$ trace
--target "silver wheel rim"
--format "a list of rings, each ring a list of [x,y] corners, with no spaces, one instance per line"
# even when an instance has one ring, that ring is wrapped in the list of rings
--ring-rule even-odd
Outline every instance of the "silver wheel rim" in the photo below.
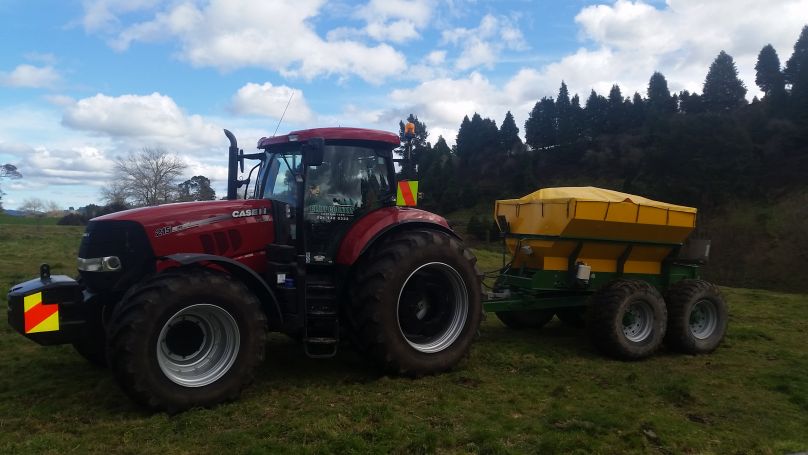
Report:
[[[195,304],[178,311],[164,324],[157,341],[156,352],[159,366],[168,379],[179,385],[187,387],[200,387],[208,385],[220,379],[233,366],[239,351],[240,335],[237,323],[230,313],[218,306],[210,304]]]
[[[468,317],[469,297],[465,284],[461,276],[453,267],[441,262],[432,262],[420,266],[407,277],[399,293],[396,311],[398,325],[400,332],[409,345],[421,353],[435,353],[447,349],[456,341],[464,329]]]
[[[700,300],[692,308],[689,319],[689,326],[691,334],[698,339],[705,339],[709,337],[715,332],[718,322],[718,312],[714,303],[709,300]]]
[[[623,315],[622,326],[623,333],[626,338],[633,342],[641,342],[649,337],[653,329],[653,321],[654,319],[653,310],[647,302],[643,301],[639,301],[630,304]]]

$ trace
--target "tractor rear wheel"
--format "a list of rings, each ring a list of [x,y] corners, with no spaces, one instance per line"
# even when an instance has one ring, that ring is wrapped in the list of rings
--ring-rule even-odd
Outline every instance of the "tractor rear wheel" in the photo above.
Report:
[[[595,345],[606,354],[623,360],[638,360],[652,355],[659,347],[665,334],[667,319],[667,310],[663,299],[656,288],[646,282],[637,280],[618,279],[598,290],[593,297],[593,301],[588,310],[590,336]]]
[[[109,364],[123,390],[135,401],[149,408],[174,413],[198,406],[207,407],[237,398],[241,390],[252,381],[254,368],[263,360],[266,336],[266,318],[256,297],[240,282],[225,274],[202,268],[191,268],[164,272],[148,279],[131,289],[115,309],[110,319],[108,337]]]
[[[445,233],[428,230],[410,230],[394,234],[374,247],[358,266],[352,289],[352,327],[362,349],[385,370],[397,374],[416,376],[439,373],[451,369],[468,353],[481,321],[480,278],[475,265],[477,258],[457,240]]]
[[[702,354],[711,352],[717,348],[723,339],[726,331],[728,320],[728,308],[726,303],[717,287],[705,281],[688,279],[672,284],[667,293],[668,319],[668,325],[665,342],[668,346],[678,351],[690,354]]]
[[[537,329],[541,328],[551,321],[555,314],[554,310],[519,310],[517,311],[503,311],[495,313],[498,319],[506,326],[510,328],[519,330],[524,329]]]

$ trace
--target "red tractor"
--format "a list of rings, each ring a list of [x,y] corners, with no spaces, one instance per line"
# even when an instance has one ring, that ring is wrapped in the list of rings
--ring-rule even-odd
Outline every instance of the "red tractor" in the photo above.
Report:
[[[267,331],[283,332],[301,340],[309,357],[329,357],[335,355],[341,338],[348,338],[387,372],[413,376],[438,373],[454,367],[467,353],[481,321],[480,277],[473,256],[441,216],[403,205],[414,200],[408,182],[396,182],[392,149],[400,146],[400,138],[392,133],[356,128],[320,128],[259,140],[257,153],[243,154],[230,131],[228,200],[172,204],[129,210],[92,219],[83,235],[78,257],[79,280],[51,274],[44,264],[39,278],[14,286],[9,293],[9,322],[18,332],[43,345],[72,343],[79,353],[94,363],[109,365],[124,391],[137,402],[153,409],[174,412],[197,406],[209,406],[236,398],[252,378],[255,367],[263,360]],[[247,159],[257,161],[244,180],[238,180],[237,171]]]

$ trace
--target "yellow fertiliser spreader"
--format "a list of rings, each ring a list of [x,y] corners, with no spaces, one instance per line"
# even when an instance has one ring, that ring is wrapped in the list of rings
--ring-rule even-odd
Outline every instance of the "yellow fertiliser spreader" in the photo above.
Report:
[[[703,353],[713,351],[723,339],[727,323],[727,306],[716,287],[699,279],[699,266],[705,262],[709,253],[709,240],[687,240],[696,225],[697,209],[652,200],[639,196],[593,187],[544,188],[518,199],[496,201],[494,216],[503,236],[510,261],[503,268],[485,305],[487,311],[493,311],[508,326],[514,328],[541,327],[557,315],[564,322],[580,326],[586,324],[596,345],[610,355],[626,359],[638,359],[652,355],[664,341],[671,348],[689,353]]]

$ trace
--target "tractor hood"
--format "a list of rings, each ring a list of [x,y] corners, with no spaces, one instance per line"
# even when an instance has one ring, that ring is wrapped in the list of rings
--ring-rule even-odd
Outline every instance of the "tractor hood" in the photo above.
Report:
[[[208,201],[177,203],[168,204],[151,207],[138,208],[112,213],[95,218],[91,221],[123,220],[130,221],[135,221],[145,226],[157,223],[166,223],[172,225],[172,227],[195,221],[205,221],[212,222],[212,218],[223,220],[259,215],[259,213],[246,212],[257,210],[264,216],[272,203],[267,200],[221,200],[219,201]]]
[[[114,213],[95,218],[90,223],[94,225],[125,221],[133,222],[142,225],[157,257],[178,253],[189,253],[196,252],[223,255],[232,257],[251,252],[259,248],[251,244],[264,245],[271,242],[274,235],[269,225],[272,220],[272,203],[268,200],[224,200],[167,204],[158,206],[133,209]]]

